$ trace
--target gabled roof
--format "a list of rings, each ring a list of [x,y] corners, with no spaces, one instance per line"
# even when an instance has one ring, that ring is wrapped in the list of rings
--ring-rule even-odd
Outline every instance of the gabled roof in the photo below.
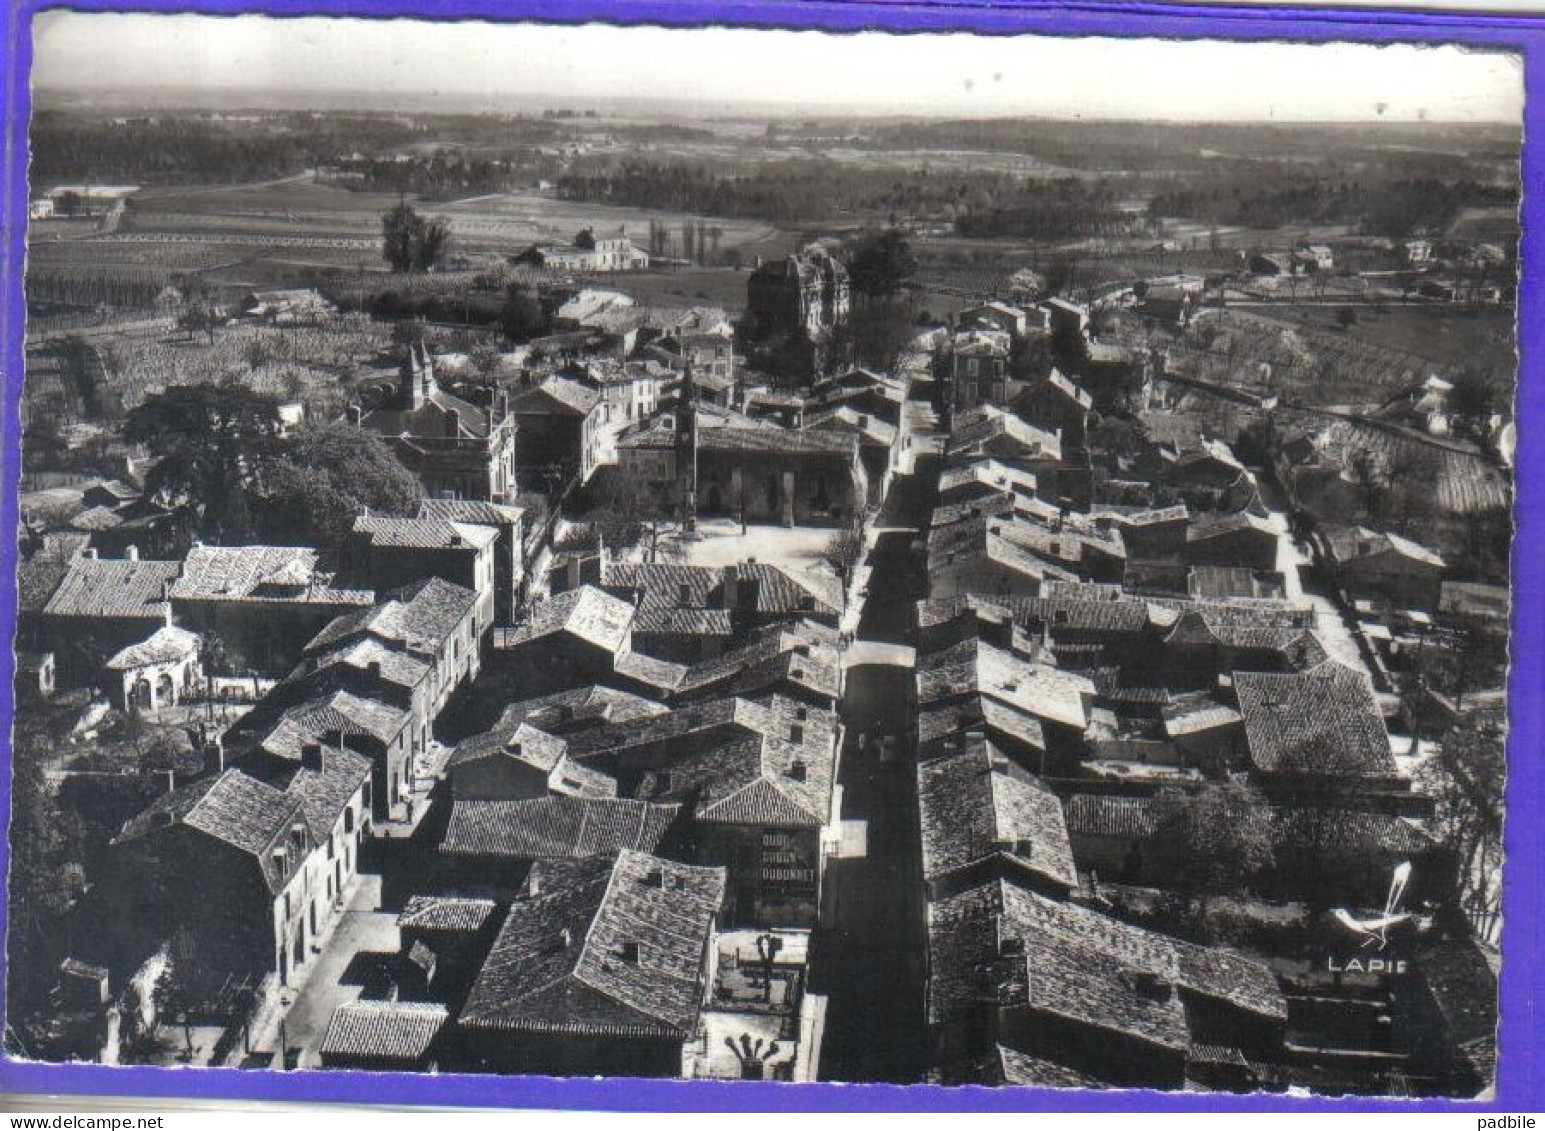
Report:
[[[552,796],[533,799],[507,800],[456,799],[440,851],[449,854],[529,860],[569,859],[611,854],[621,849],[653,852],[679,813],[681,806],[615,798]]]
[[[528,610],[527,621],[505,635],[506,647],[515,647],[559,633],[567,633],[604,650],[615,652],[621,651],[629,633],[635,613],[634,606],[592,586],[585,585],[536,603]]]
[[[1094,695],[1095,687],[1086,677],[1027,661],[973,637],[946,649],[919,657],[916,680],[919,705],[928,706],[960,696],[975,693],[996,699],[1036,717],[1082,731],[1088,723],[1085,699]]]
[[[341,643],[367,636],[402,646],[418,655],[436,655],[476,606],[477,595],[474,591],[438,577],[431,577],[397,591],[383,603],[356,613],[344,614],[327,625],[305,648],[312,655],[335,648]]]
[[[270,891],[278,891],[287,877],[278,870],[270,850],[283,839],[296,821],[304,822],[305,814],[299,797],[273,787],[236,769],[229,769],[218,775],[210,776],[163,795],[125,825],[114,843],[120,845],[156,835],[182,825],[254,859]]]
[[[482,930],[498,908],[494,900],[444,895],[415,895],[410,898],[397,918],[398,929],[435,933],[468,934]]]
[[[449,522],[501,527],[520,522],[524,514],[523,507],[478,500],[444,499],[426,498],[420,501],[417,517],[436,519]]]
[[[459,1021],[463,1028],[602,1038],[638,1038],[684,1042],[694,1034],[705,995],[705,955],[726,888],[725,870],[681,865],[624,849],[613,862],[601,858],[554,871],[535,894],[515,902],[470,992]]]
[[[378,701],[361,697],[344,690],[336,690],[301,703],[284,711],[258,745],[264,751],[278,758],[300,762],[305,746],[314,743],[325,745],[324,738],[332,731],[347,737],[366,737],[388,746],[412,719],[408,712]]]
[[[1366,674],[1329,659],[1302,672],[1287,674],[1235,671],[1233,678],[1253,765],[1260,772],[1350,776],[1395,776],[1398,770],[1390,750],[1388,734]]]
[[[397,548],[477,551],[493,544],[498,536],[497,530],[480,524],[446,520],[438,517],[423,517],[407,518],[361,514],[354,520],[353,533],[368,540],[372,546]]]
[[[1278,535],[1268,520],[1245,511],[1228,515],[1205,518],[1193,523],[1188,527],[1186,538],[1189,544],[1227,536],[1246,531],[1274,538]]]
[[[1067,890],[1076,887],[1078,882],[1062,808],[1055,794],[1027,774],[1011,771],[1009,763],[985,739],[968,739],[963,749],[923,763],[917,768],[924,876],[929,883],[999,855]]]
[[[369,1060],[417,1061],[428,1055],[435,1041],[450,1021],[450,1013],[444,1004],[422,1002],[362,1000],[340,1006],[334,1011],[324,1035],[320,1051],[324,1057],[345,1057]]]
[[[372,765],[369,760],[347,749],[330,749],[323,747],[321,770],[300,767],[286,786],[286,793],[299,801],[317,843],[327,842],[345,809],[353,800],[371,775]]]
[[[49,616],[115,619],[140,619],[165,621],[171,608],[165,594],[178,577],[181,567],[179,562],[79,557],[72,560],[67,571],[43,611]]]
[[[586,417],[602,403],[602,394],[576,381],[558,376],[549,376],[537,387],[526,390],[510,401],[509,409],[510,415],[567,415],[581,418]]]
[[[175,626],[162,626],[146,640],[123,649],[110,658],[105,665],[108,670],[127,671],[153,664],[177,661],[197,652],[200,646],[199,636]]]
[[[1441,556],[1417,543],[1393,533],[1376,531],[1363,527],[1350,527],[1331,532],[1327,538],[1333,559],[1343,565],[1388,554],[1404,559],[1414,564],[1440,570],[1447,567]]]
[[[174,601],[288,602],[367,606],[375,600],[370,590],[333,587],[333,575],[318,568],[318,552],[308,547],[243,546],[237,547],[196,545],[189,551],[180,576],[171,589]]]

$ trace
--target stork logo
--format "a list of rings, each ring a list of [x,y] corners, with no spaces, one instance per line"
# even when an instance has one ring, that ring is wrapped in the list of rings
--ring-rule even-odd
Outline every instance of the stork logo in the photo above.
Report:
[[[1395,868],[1383,911],[1378,915],[1361,918],[1341,907],[1332,911],[1333,920],[1360,941],[1359,951],[1374,950],[1375,954],[1364,957],[1354,956],[1341,963],[1333,957],[1327,960],[1329,970],[1334,973],[1366,973],[1397,974],[1406,972],[1406,961],[1402,959],[1380,957],[1389,947],[1391,930],[1413,920],[1413,914],[1404,910],[1404,899],[1413,867],[1407,860]]]

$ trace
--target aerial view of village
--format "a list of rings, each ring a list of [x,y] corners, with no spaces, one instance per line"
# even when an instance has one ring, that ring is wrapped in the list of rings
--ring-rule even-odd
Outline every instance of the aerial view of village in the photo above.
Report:
[[[346,22],[59,14],[39,19],[31,144],[17,576],[5,1049],[16,1058],[132,1065],[1473,1098],[1491,1088],[1496,1060],[1513,453],[1521,80],[1507,57],[1246,44],[1119,43],[1121,70],[1084,65],[1092,41],[880,44],[860,83],[833,36],[651,29],[507,27],[435,46],[456,28],[394,23],[345,39]],[[118,38],[218,22],[263,63],[220,78],[218,36]],[[157,42],[205,53],[205,86],[166,86]],[[352,78],[406,43],[437,80]],[[1299,103],[1204,85],[1212,59]],[[507,52],[509,89],[453,57],[460,49]],[[1035,91],[1122,88],[1076,112]],[[1424,103],[1375,89],[1403,65]],[[1000,66],[1010,51],[1043,53],[1034,79]],[[929,93],[928,61],[953,68],[949,98]],[[742,67],[744,98],[713,84]]]

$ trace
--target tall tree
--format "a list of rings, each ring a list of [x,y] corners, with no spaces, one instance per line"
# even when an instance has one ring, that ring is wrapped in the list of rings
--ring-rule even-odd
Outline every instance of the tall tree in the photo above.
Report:
[[[1232,781],[1191,794],[1170,791],[1160,796],[1160,826],[1179,865],[1178,875],[1187,898],[1196,901],[1203,916],[1209,899],[1242,893],[1254,878],[1273,866],[1273,832],[1269,809],[1258,791],[1241,781]]]
[[[280,430],[277,400],[237,384],[217,386],[205,383],[193,386],[174,386],[142,403],[130,412],[124,434],[131,443],[143,444],[159,457],[146,482],[148,493],[174,507],[185,507],[193,512],[197,529],[204,535],[226,543],[242,543],[252,534],[248,494],[258,461],[268,453]]]
[[[382,439],[346,424],[305,425],[279,444],[276,453],[263,464],[260,473],[264,535],[280,542],[338,542],[347,534],[355,518],[367,510],[378,514],[405,515],[415,513],[422,493],[418,482]]]
[[[406,273],[427,271],[438,263],[449,249],[450,229],[444,220],[437,218],[423,218],[405,201],[401,201],[382,216],[383,244],[383,256],[394,271]]]
[[[861,244],[854,253],[849,270],[852,288],[858,294],[871,297],[889,297],[898,294],[916,274],[917,264],[903,231],[893,228],[885,231]]]

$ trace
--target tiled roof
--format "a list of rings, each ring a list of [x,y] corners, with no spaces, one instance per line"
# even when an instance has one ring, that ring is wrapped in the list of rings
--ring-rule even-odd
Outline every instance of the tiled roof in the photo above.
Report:
[[[1003,1045],[996,1045],[984,1057],[965,1063],[948,1066],[940,1071],[938,1082],[947,1085],[970,1085],[1061,1088],[1101,1089],[1110,1086],[1095,1078],[1052,1061],[1030,1055]]]
[[[1280,847],[1291,848],[1296,845],[1328,847],[1362,858],[1372,858],[1394,856],[1408,858],[1428,853],[1438,846],[1434,838],[1410,819],[1366,810],[1315,807],[1281,806],[1271,810],[1274,839]]]
[[[1031,473],[1005,465],[995,460],[984,458],[944,469],[939,479],[939,492],[941,499],[947,499],[983,488],[995,491],[1017,492],[1028,495],[1033,494],[1037,487],[1036,477]]]
[[[658,702],[627,692],[600,685],[593,685],[558,692],[508,705],[502,716],[500,725],[510,727],[526,722],[550,734],[561,735],[572,729],[607,723],[620,724],[665,714],[668,709]]]
[[[827,641],[812,622],[800,622],[796,627],[781,626],[765,632],[752,641],[723,655],[688,666],[675,684],[674,693],[677,698],[699,698],[710,694],[752,696],[785,684],[803,687],[821,696],[834,699],[841,694],[842,676],[840,656],[834,644]]]
[[[1158,814],[1152,798],[1094,794],[1073,794],[1063,799],[1067,829],[1071,836],[1107,836],[1129,838],[1145,838],[1154,834],[1158,827]]]
[[[420,549],[460,549],[477,550],[490,545],[497,539],[498,531],[479,524],[446,520],[435,517],[405,518],[362,514],[355,519],[353,533],[367,537],[373,546]]]
[[[69,520],[71,527],[79,531],[92,532],[107,530],[119,526],[125,521],[124,517],[117,509],[102,505],[97,505],[86,509],[75,515]]]
[[[327,733],[335,731],[344,736],[366,736],[388,746],[411,720],[409,712],[372,699],[367,699],[343,690],[337,690],[286,709],[259,744],[262,749],[275,757],[297,762],[301,760],[305,745],[322,742]]]
[[[480,500],[462,500],[426,498],[421,500],[417,517],[436,519],[448,522],[473,524],[500,527],[520,522],[525,512],[521,507]]]
[[[177,661],[197,651],[200,645],[199,636],[183,629],[171,626],[162,626],[146,640],[123,649],[110,658],[105,665],[109,670],[124,671],[159,663]]]
[[[474,933],[482,929],[496,910],[497,905],[493,900],[441,895],[413,895],[397,918],[397,928],[440,933]]]
[[[612,798],[553,796],[533,799],[511,800],[456,799],[440,851],[454,855],[488,856],[527,860],[581,858],[626,849],[653,851],[678,814],[681,806]]]
[[[1094,696],[1094,685],[1083,676],[1029,662],[977,639],[969,639],[942,651],[931,653],[919,658],[916,675],[919,705],[928,706],[974,692],[1003,702],[1040,719],[1083,730],[1088,721],[1085,699]]]
[[[1418,951],[1414,964],[1447,1029],[1443,1039],[1473,1065],[1486,1084],[1495,1068],[1498,1010],[1498,980],[1492,959],[1482,945],[1472,940],[1454,938]]]
[[[330,1020],[319,1051],[325,1056],[391,1060],[416,1061],[426,1056],[451,1018],[447,1007],[439,1003],[370,1000],[354,1002],[337,1007]]]
[[[588,584],[565,592],[529,607],[527,621],[505,636],[507,646],[513,647],[560,632],[567,632],[602,649],[614,652],[622,650],[634,616],[634,606]]]
[[[286,793],[300,801],[302,809],[318,843],[324,843],[330,838],[339,818],[370,776],[372,768],[370,761],[350,750],[324,748],[322,752],[322,767],[320,771],[302,768],[295,773],[286,787]]]
[[[163,795],[125,825],[115,843],[128,843],[181,824],[254,858],[270,890],[278,890],[286,879],[277,869],[269,848],[280,842],[295,821],[305,818],[300,799],[234,769],[229,769],[219,775],[207,777]]]
[[[90,535],[60,532],[53,532],[44,536],[42,546],[19,563],[17,576],[18,590],[18,610],[25,612],[42,612],[69,571],[71,562],[80,556],[90,544]]]
[[[1277,533],[1268,521],[1247,511],[1241,511],[1228,515],[1204,518],[1192,523],[1187,530],[1186,538],[1188,543],[1196,543],[1247,531],[1275,538]]]
[[[648,600],[639,605],[633,621],[634,633],[681,636],[729,637],[733,635],[734,627],[730,611],[722,608],[678,607]]]
[[[1307,774],[1395,776],[1397,772],[1385,726],[1366,674],[1333,661],[1326,661],[1300,673],[1286,674],[1235,671],[1233,676],[1253,765],[1262,772]]]
[[[1189,993],[1223,1002],[1243,1011],[1284,1023],[1288,1016],[1286,1000],[1277,977],[1268,965],[1224,948],[1202,946],[1174,938],[1171,942],[1179,958],[1179,982]]]
[[[917,770],[924,875],[929,882],[997,855],[1007,856],[1017,864],[1071,890],[1078,883],[1061,804],[1051,791],[1023,772],[1015,772],[985,739],[968,740],[965,749],[921,764]]]
[[[1000,743],[1019,744],[1040,751],[1046,748],[1044,732],[1039,720],[1028,714],[982,694],[978,693],[962,699],[919,711],[917,725],[919,753],[930,755],[951,747],[951,738],[979,728]]]
[[[1440,555],[1415,542],[1393,533],[1376,531],[1363,527],[1349,527],[1331,532],[1327,537],[1332,558],[1339,563],[1344,564],[1389,553],[1421,566],[1440,570],[1446,568],[1446,563]]]
[[[475,591],[437,577],[431,577],[397,591],[382,604],[354,613],[344,614],[325,627],[305,648],[308,655],[335,649],[340,643],[366,636],[401,645],[417,655],[436,655],[470,614],[478,601]]]
[[[1243,721],[1240,713],[1233,708],[1210,699],[1186,699],[1169,705],[1162,709],[1165,734],[1171,737],[1190,735],[1239,724]]]
[[[929,1018],[936,1026],[980,1015],[985,1008],[1028,1009],[1078,1021],[1095,1029],[1112,1031],[1181,1054],[1189,1045],[1184,1006],[1174,987],[1179,977],[1179,959],[1168,939],[1073,904],[1053,901],[999,880],[928,905],[928,928],[930,965]]]
[[[489,760],[507,758],[527,765],[543,773],[550,773],[564,758],[567,746],[563,739],[548,734],[524,722],[509,726],[501,722],[489,730],[463,739],[455,748],[447,764],[452,768]]]
[[[177,562],[141,560],[78,558],[73,561],[44,610],[47,615],[65,617],[142,619],[165,621],[171,608],[164,595],[168,586],[175,582],[181,567]]]
[[[624,849],[613,864],[603,859],[560,870],[533,896],[515,902],[471,990],[459,1023],[471,1030],[519,1031],[578,1037],[631,1037],[683,1041],[694,1035],[705,994],[704,956],[726,889],[723,869],[689,867]]]
[[[551,375],[535,388],[526,390],[510,402],[509,410],[512,415],[549,415],[555,411],[581,417],[588,416],[602,401],[602,395],[597,391],[570,379]]]
[[[198,545],[189,550],[181,575],[172,588],[173,600],[284,602],[295,602],[369,606],[375,598],[369,590],[334,588],[331,574],[318,570],[317,552],[312,548],[256,546],[234,547]]]
[[[433,670],[430,664],[408,653],[388,646],[382,640],[368,636],[354,638],[340,645],[307,657],[286,679],[287,684],[314,681],[319,673],[344,667],[364,672],[370,671],[375,664],[383,681],[408,689],[416,687]]]

